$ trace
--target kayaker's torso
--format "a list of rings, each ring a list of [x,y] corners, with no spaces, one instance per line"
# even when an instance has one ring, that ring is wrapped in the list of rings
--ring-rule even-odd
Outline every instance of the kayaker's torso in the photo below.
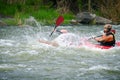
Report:
[[[104,46],[115,46],[115,37],[113,33],[112,32],[108,32],[110,33],[105,34],[102,36],[103,40],[104,41],[100,41],[100,44]]]

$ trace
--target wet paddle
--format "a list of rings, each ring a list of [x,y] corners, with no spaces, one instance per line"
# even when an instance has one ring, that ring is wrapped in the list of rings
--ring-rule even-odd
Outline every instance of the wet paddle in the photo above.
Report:
[[[52,35],[55,30],[64,20],[63,16],[59,16],[56,21],[56,25],[55,25],[54,29],[49,36],[53,36]]]
[[[99,37],[103,36],[102,35],[98,35],[100,36],[97,36],[89,38],[87,39],[89,40]]]
[[[103,36],[101,35],[93,37],[92,37],[87,40],[93,39],[99,37]],[[116,30],[112,29],[111,31],[114,35],[116,32]]]

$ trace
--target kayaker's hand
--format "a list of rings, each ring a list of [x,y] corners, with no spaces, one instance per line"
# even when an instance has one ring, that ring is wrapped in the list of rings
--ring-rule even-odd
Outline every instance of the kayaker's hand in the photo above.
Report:
[[[91,39],[95,39],[95,36],[92,36]]]
[[[100,39],[102,38],[95,38],[97,37],[93,38],[98,42],[100,42]]]
[[[89,38],[87,39],[89,40],[96,38],[93,36]]]

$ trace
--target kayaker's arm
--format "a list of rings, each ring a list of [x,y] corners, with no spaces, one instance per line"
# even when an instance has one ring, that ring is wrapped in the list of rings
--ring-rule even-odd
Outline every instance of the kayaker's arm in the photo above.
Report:
[[[101,42],[108,42],[113,40],[113,36],[112,35],[106,36],[105,35],[103,36],[98,38],[94,38],[96,41]]]
[[[101,37],[97,38],[94,38],[95,40],[99,42],[103,41]]]

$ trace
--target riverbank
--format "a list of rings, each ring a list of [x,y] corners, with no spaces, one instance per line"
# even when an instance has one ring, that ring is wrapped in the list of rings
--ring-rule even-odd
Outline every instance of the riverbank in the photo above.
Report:
[[[0,0],[0,23],[4,23],[8,25],[19,25],[24,24],[24,19],[29,18],[31,16],[32,16],[39,22],[46,24],[54,24],[55,22],[55,21],[59,15],[62,15],[65,19],[63,24],[69,24],[70,20],[75,19],[76,19],[76,15],[81,12],[89,12],[96,15],[107,19],[110,20],[116,24],[120,24],[120,18],[119,14],[120,12],[119,8],[120,4],[119,0],[115,1],[115,3],[112,2],[113,1],[108,1],[111,3],[108,3],[106,4],[106,1],[95,1],[91,2],[91,0],[87,1],[75,0],[77,1],[66,0],[62,0],[58,1],[54,0],[21,0],[22,1],[16,0]],[[95,23],[96,17],[95,20],[92,20],[92,24],[97,23],[96,21]],[[115,4],[117,5],[115,7],[114,3]],[[106,5],[104,5],[105,3]],[[9,18],[10,16],[10,20]],[[73,21],[74,23],[74,20]]]
[[[63,23],[64,25],[68,25],[73,24],[73,25],[84,24],[89,24],[96,25],[94,24],[98,25],[99,23],[99,25],[103,24],[101,25],[108,23],[112,24],[117,25],[120,23],[118,22],[113,22],[110,20],[103,17],[98,16],[95,14],[93,14],[89,12],[83,12],[79,13],[76,15],[69,12],[70,13],[61,14],[54,9],[44,9],[46,8],[42,9],[42,8],[36,11],[32,10],[30,14],[30,12],[16,12],[14,15],[10,16],[9,14],[5,15],[4,16],[0,14],[0,26],[15,26],[24,25],[27,18],[28,19],[32,17],[38,22],[43,24],[44,25],[51,25],[55,24],[56,20],[58,17],[58,16],[62,15],[64,17],[64,21]]]
[[[49,25],[56,23],[55,22],[55,21],[59,15],[61,15],[65,18],[64,23],[64,24],[68,24],[71,22],[69,21],[75,18],[75,15],[71,14],[73,13],[59,14],[56,10],[52,9],[41,9],[37,11],[32,11],[31,13],[27,12],[26,13],[20,12],[16,12],[15,15],[14,15],[11,17],[7,16],[9,15],[5,16],[7,15],[3,16],[0,15],[1,19],[0,19],[2,23],[1,24],[2,26],[4,22],[4,24],[9,26],[11,25],[20,25],[24,24],[25,19],[30,18],[28,17],[33,16],[37,21],[46,25],[50,24]]]

